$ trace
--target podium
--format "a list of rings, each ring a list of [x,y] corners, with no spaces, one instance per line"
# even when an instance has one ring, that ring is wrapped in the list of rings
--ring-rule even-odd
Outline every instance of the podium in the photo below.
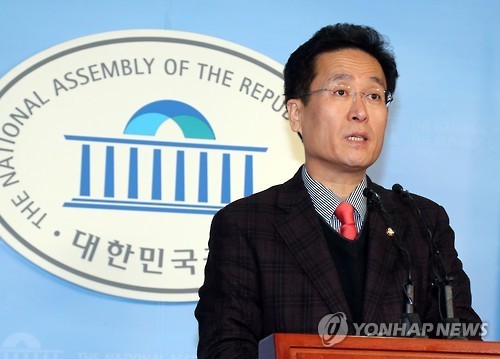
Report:
[[[263,339],[259,344],[259,359],[332,359],[337,358],[348,359],[365,358],[363,359],[410,358],[416,359],[443,358],[447,359],[478,358],[486,359],[500,358],[500,342],[491,342],[471,340],[456,340],[412,338],[372,337],[347,336],[344,340],[332,346],[324,346],[319,335],[315,334],[273,334]]]

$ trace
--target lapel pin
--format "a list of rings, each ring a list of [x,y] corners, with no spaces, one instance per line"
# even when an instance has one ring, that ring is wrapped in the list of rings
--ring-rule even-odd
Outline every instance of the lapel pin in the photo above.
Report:
[[[388,227],[386,231],[386,234],[391,237],[395,235],[395,233],[391,227]]]

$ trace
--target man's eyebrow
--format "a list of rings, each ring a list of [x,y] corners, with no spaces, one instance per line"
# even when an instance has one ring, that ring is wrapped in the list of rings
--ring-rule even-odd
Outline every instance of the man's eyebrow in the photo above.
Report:
[[[386,86],[385,81],[384,81],[380,78],[376,76],[372,76],[374,77],[370,77],[370,80],[377,83],[378,84],[384,87]]]
[[[335,74],[334,74],[326,81],[330,82],[334,82],[344,80],[349,80],[353,79],[353,76],[349,74],[345,73],[337,73]]]

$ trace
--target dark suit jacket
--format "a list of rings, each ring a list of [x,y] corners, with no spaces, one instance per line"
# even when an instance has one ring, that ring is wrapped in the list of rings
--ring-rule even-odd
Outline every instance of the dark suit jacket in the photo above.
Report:
[[[325,315],[344,311],[349,324],[351,317],[350,310],[320,224],[318,215],[303,183],[300,170],[287,182],[227,205],[214,216],[210,233],[209,254],[205,270],[205,281],[199,292],[200,300],[195,311],[199,324],[199,358],[256,358],[258,341],[270,334],[279,332],[298,333],[318,333],[318,324]],[[363,318],[364,323],[397,323],[403,311],[403,284],[407,276],[407,266],[394,238],[387,234],[388,225],[378,210],[368,209],[369,227]],[[370,181],[368,186],[378,193],[393,220],[394,230],[407,245],[411,256],[416,308],[422,322],[437,324],[440,320],[436,293],[431,289],[431,267],[429,246],[413,207],[392,192]],[[453,276],[455,315],[465,322],[479,323],[480,319],[471,307],[470,285],[454,246],[454,234],[444,209],[430,200],[414,195],[423,215],[431,229],[443,256],[446,269]]]

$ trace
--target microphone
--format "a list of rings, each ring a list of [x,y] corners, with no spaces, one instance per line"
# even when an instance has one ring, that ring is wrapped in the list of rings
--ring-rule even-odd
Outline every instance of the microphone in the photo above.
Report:
[[[381,197],[372,189],[367,187],[363,191],[363,195],[367,198],[369,206],[377,208],[381,212],[384,219],[389,226],[392,231],[395,238],[398,246],[401,251],[405,254],[405,263],[408,268],[408,276],[411,280],[411,273],[410,269],[411,259],[408,252],[404,247],[400,238],[398,234],[394,231],[395,225],[394,227],[392,218],[387,210],[383,204]]]
[[[370,206],[379,209],[383,216],[386,222],[390,227],[393,231],[394,227],[392,218],[384,206],[381,197],[375,191],[370,188],[366,187],[363,191],[363,195],[367,198],[369,207]],[[400,242],[399,237],[396,233],[394,233],[396,238],[398,239],[398,242]],[[404,250],[402,247],[400,249]]]
[[[427,337],[423,331],[421,321],[417,312],[415,312],[414,295],[415,288],[411,276],[411,257],[409,253],[403,245],[402,241],[398,234],[394,230],[395,226],[394,226],[392,218],[383,204],[381,197],[373,190],[367,187],[363,191],[363,195],[367,198],[369,206],[377,208],[382,214],[386,222],[389,226],[395,236],[398,248],[404,255],[404,261],[407,268],[407,280],[403,287],[405,298],[405,306],[401,317],[401,321],[405,336],[411,331],[415,337]],[[415,325],[417,330],[414,329]]]
[[[429,243],[434,253],[435,251],[439,252],[435,245],[432,233],[429,228],[423,216],[419,207],[413,197],[408,190],[404,190],[404,188],[399,184],[397,183],[392,186],[392,190],[397,194],[404,198],[408,198],[416,211],[419,219],[422,225],[426,232]]]
[[[381,199],[379,195],[375,191],[368,187],[367,187],[363,190],[363,194],[368,200],[368,204],[372,206],[375,206],[382,210],[385,217],[387,215],[390,219],[390,217],[384,207]]]
[[[392,186],[392,190],[403,198],[408,199],[415,210],[420,223],[424,230],[430,247],[433,265],[432,267],[433,273],[433,285],[438,288],[438,299],[439,311],[442,323],[448,326],[461,327],[453,324],[454,323],[460,323],[459,319],[454,316],[453,293],[451,282],[454,278],[448,275],[445,269],[441,253],[433,237],[433,235],[416,201],[407,189],[406,191],[400,184],[397,183]],[[453,335],[456,332],[452,330],[450,334],[446,337],[449,339],[467,339],[460,333]]]
[[[409,199],[411,204],[415,210],[417,214],[419,220],[426,233],[427,239],[432,251],[433,256],[440,257],[440,253],[435,243],[432,232],[426,222],[421,212],[420,208],[413,197],[408,190],[404,190],[404,188],[399,184],[397,183],[392,186],[392,190],[397,194],[404,198]],[[442,261],[440,261],[442,271],[440,272],[444,272],[444,267]],[[435,272],[435,276],[439,277],[439,273]]]
[[[363,195],[367,198],[369,206],[377,208],[381,212],[384,219],[390,228],[393,232],[397,242],[399,249],[405,253],[406,264],[409,265],[411,261],[409,255],[409,254],[403,246],[400,238],[398,234],[394,230],[395,226],[393,225],[393,221],[391,216],[383,204],[381,197],[372,189],[367,187],[363,191]]]

